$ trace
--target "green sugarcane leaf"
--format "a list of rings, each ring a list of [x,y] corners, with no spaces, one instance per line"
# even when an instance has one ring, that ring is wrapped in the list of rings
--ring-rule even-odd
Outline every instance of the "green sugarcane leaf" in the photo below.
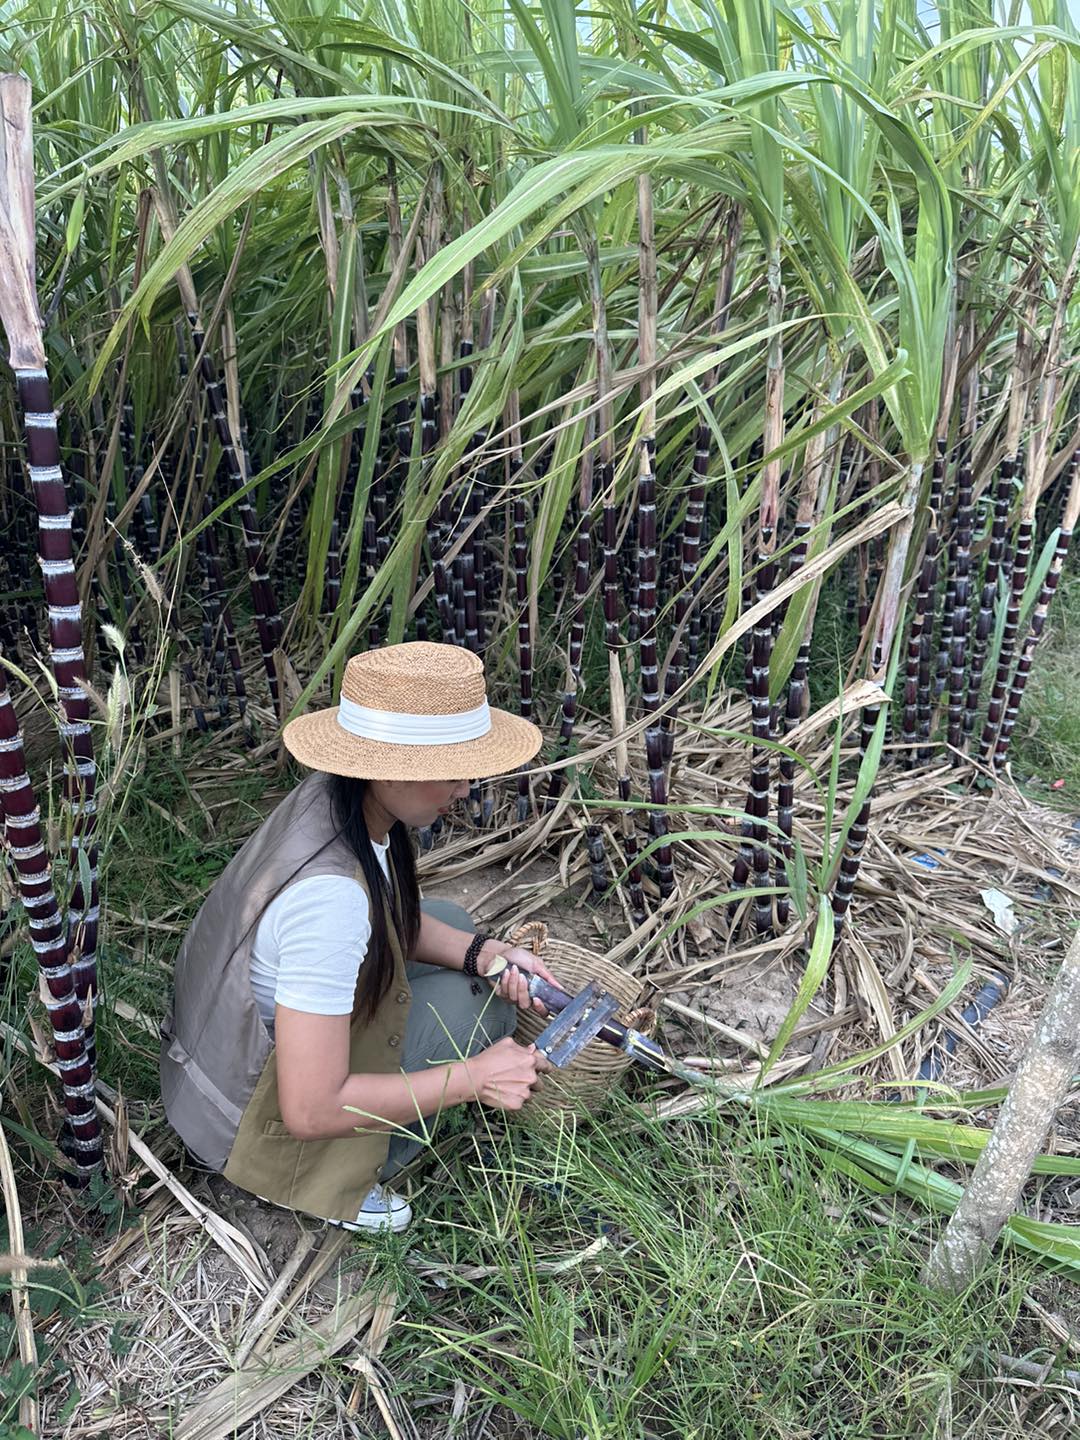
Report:
[[[241,162],[209,195],[189,212],[148,270],[137,289],[121,309],[97,357],[88,382],[91,393],[97,390],[107,364],[132,319],[140,314],[145,322],[155,301],[183,265],[189,262],[214,229],[268,184],[318,150],[364,127],[368,134],[389,122],[372,112],[351,112],[327,119],[300,123],[278,136]]]
[[[821,895],[814,935],[807,961],[795,998],[782,1023],[754,1082],[754,1090],[761,1087],[767,1074],[786,1047],[798,1023],[819,991],[827,973],[833,950],[834,926],[832,907],[827,896]]]
[[[305,597],[312,613],[317,614],[322,610],[323,588],[332,528],[347,450],[344,438],[340,437],[320,449],[316,472],[316,480],[309,511],[309,537],[305,584]],[[334,371],[349,347],[354,309],[358,241],[355,222],[348,220],[341,225],[337,271],[332,313],[328,370],[324,387],[323,406],[324,414],[332,402],[335,391]]]
[[[834,1082],[841,1084],[849,1083],[850,1072],[871,1063],[916,1034],[933,1018],[951,1005],[962,993],[970,978],[972,962],[968,956],[957,968],[949,982],[929,1006],[898,1029],[893,1036],[865,1050],[823,1069],[804,1079],[795,1078],[779,1081],[769,1094],[776,1099],[834,1088]]]
[[[1021,633],[1028,622],[1037,601],[1047,574],[1052,563],[1060,533],[1059,526],[1047,538],[1037,560],[1026,582],[1020,606],[1019,625]]]
[[[805,924],[809,913],[808,892],[808,874],[806,860],[802,846],[793,841],[793,852],[788,868],[788,877],[791,895],[799,918]]]
[[[372,483],[382,425],[388,377],[393,354],[392,337],[386,337],[377,352],[372,386],[364,411],[364,437],[348,533],[343,543],[344,557],[341,593],[334,618],[334,633],[340,634],[353,608],[363,551],[363,525]],[[346,657],[343,652],[335,663],[332,684],[332,695],[336,698],[339,693]]]
[[[76,850],[79,882],[82,898],[82,908],[90,907],[93,890],[93,875],[89,859],[84,846],[80,844]]]

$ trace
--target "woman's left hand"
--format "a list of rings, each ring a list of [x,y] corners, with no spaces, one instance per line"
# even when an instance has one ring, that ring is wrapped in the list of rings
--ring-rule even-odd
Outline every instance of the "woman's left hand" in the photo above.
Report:
[[[546,1015],[547,1011],[541,1001],[530,997],[528,990],[529,976],[535,974],[553,985],[563,988],[553,973],[531,951],[521,947],[509,947],[496,956],[482,956],[478,963],[478,973],[486,975],[496,960],[506,959],[506,966],[498,980],[496,988],[501,998],[525,1011],[534,1011],[540,1015]]]

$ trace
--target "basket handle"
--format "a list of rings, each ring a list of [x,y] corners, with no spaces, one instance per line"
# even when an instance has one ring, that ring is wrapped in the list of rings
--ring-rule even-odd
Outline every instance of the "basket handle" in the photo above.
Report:
[[[537,920],[525,922],[514,929],[508,937],[509,943],[515,946],[527,946],[531,948],[535,956],[539,957],[548,937],[548,927],[544,922]]]

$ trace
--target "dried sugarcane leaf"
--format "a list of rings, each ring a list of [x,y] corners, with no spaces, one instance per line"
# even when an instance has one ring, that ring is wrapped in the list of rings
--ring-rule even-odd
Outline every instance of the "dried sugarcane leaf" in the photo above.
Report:
[[[265,1361],[226,1378],[182,1417],[174,1433],[177,1440],[226,1440],[321,1364],[342,1349],[370,1322],[375,1312],[377,1302],[371,1291],[362,1291],[341,1301],[330,1314],[297,1338],[282,1343],[266,1356]]]

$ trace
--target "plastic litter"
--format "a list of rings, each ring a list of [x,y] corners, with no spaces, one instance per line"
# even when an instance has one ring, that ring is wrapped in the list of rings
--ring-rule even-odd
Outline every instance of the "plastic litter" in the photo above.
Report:
[[[980,897],[992,913],[996,927],[1004,934],[1011,936],[1020,928],[1020,921],[1013,911],[1013,901],[1011,897],[995,888],[980,891]]]
[[[1009,978],[998,972],[986,983],[962,1013],[964,1024],[973,1027],[977,1026],[1008,991]],[[921,1063],[918,1076],[920,1080],[936,1080],[940,1075],[945,1057],[954,1053],[958,1042],[957,1037],[952,1031],[945,1031],[943,1038],[943,1045],[935,1048],[926,1055]]]
[[[1040,881],[1035,886],[1032,893],[1034,898],[1040,901],[1047,902],[1052,899],[1052,886],[1046,882]],[[1059,868],[1052,866],[1046,866],[1046,873],[1055,878],[1061,878],[1063,873]]]
[[[941,861],[933,856],[945,857],[947,853],[944,849],[935,848],[928,852],[924,852],[911,858],[913,862],[928,870],[934,870],[940,868]]]

